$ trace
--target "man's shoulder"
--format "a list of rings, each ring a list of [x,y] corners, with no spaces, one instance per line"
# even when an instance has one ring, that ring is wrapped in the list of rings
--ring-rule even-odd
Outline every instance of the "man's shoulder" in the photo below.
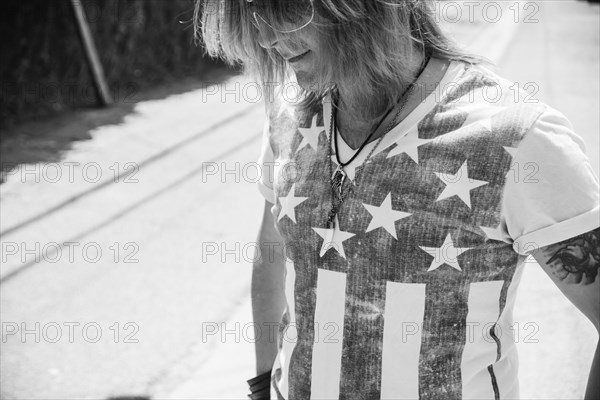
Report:
[[[533,109],[544,110],[548,106],[535,97],[539,89],[537,84],[532,82],[521,84],[510,80],[502,76],[484,64],[473,64],[471,65],[463,63],[465,70],[457,79],[448,85],[448,88],[444,88],[447,94],[443,101],[449,105],[457,105],[467,103],[477,103],[481,105],[486,105],[490,107],[516,107],[524,109]]]
[[[434,127],[443,127],[440,133],[457,130],[462,130],[473,138],[492,135],[499,139],[511,137],[517,142],[527,133],[541,115],[550,109],[548,105],[535,98],[532,92],[505,78],[483,65],[465,65],[465,70],[455,79],[439,90],[440,99],[435,108],[422,120],[420,128],[426,130],[428,126],[434,131]]]

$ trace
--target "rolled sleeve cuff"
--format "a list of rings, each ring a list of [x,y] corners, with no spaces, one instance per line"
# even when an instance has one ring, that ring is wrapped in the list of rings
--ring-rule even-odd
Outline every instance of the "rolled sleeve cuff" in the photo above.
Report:
[[[522,255],[528,255],[537,249],[569,239],[597,228],[600,226],[600,206],[597,205],[594,209],[564,221],[540,229],[519,237],[513,243],[513,249],[518,253]]]

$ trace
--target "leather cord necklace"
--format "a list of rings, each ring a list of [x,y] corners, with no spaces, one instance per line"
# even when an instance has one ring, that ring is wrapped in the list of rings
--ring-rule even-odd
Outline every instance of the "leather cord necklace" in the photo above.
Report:
[[[329,172],[331,188],[331,208],[328,214],[327,223],[327,228],[332,230],[335,226],[335,219],[343,203],[354,189],[352,186],[344,193],[343,188],[347,175],[343,168],[352,162],[370,141],[388,115],[396,108],[392,107],[382,118],[374,129],[349,160],[344,163],[340,161],[337,143],[336,109],[335,102],[338,96],[332,96],[332,103],[330,121],[330,131],[328,143],[329,163]],[[397,124],[396,120],[404,108],[412,90],[428,64],[430,58],[426,57],[415,80],[407,87],[400,97],[398,102],[400,106],[394,117],[367,156],[359,168],[361,168],[365,165],[386,134]],[[335,151],[335,155],[338,166],[334,174],[332,163],[332,136],[334,141]],[[358,186],[357,176],[355,176],[354,188]]]

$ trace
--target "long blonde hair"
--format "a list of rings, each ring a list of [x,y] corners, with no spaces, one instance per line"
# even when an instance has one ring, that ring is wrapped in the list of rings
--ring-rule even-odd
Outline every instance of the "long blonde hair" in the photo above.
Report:
[[[336,86],[345,93],[352,93],[346,104],[358,114],[370,97],[376,96],[391,105],[400,95],[401,88],[415,76],[415,65],[409,61],[417,54],[451,60],[459,60],[472,64],[487,62],[484,58],[469,54],[463,51],[446,36],[435,21],[433,0],[314,0],[315,17],[311,27],[317,31],[320,47],[318,81],[310,90],[298,88],[301,100],[296,104],[302,109],[312,109]],[[272,48],[262,48],[258,40],[259,32],[253,24],[245,0],[196,0],[194,20],[196,38],[203,44],[206,54],[220,58],[230,65],[242,64],[247,72],[263,85],[263,93],[271,95],[277,84],[282,84],[290,80],[290,70],[285,60]],[[284,21],[285,16],[275,14],[280,7],[272,6],[273,14],[268,17]],[[297,0],[274,0],[281,2]]]

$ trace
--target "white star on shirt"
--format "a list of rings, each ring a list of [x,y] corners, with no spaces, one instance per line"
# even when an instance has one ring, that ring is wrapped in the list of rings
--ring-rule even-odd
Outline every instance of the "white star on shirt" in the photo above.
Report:
[[[413,214],[397,211],[392,209],[391,192],[390,192],[379,206],[368,205],[363,203],[363,205],[372,216],[373,217],[370,222],[366,232],[382,227],[397,240],[397,236],[394,222],[407,217]]]
[[[407,134],[395,141],[396,145],[388,154],[386,158],[390,158],[400,154],[405,153],[413,160],[418,164],[418,149],[419,147],[428,143],[435,139],[422,139],[418,137],[418,129],[416,126],[407,133]]]
[[[281,204],[281,209],[277,220],[278,222],[286,215],[296,224],[295,207],[301,203],[308,199],[308,197],[295,197],[295,184],[293,184],[290,189],[287,196],[283,197],[278,197]]]
[[[320,257],[322,257],[330,248],[334,248],[345,260],[346,257],[343,246],[343,242],[352,237],[356,235],[349,232],[341,231],[339,228],[339,224],[337,216],[335,218],[335,228],[312,228],[319,236],[323,238],[322,246],[320,252]]]
[[[447,185],[436,201],[438,201],[457,195],[470,209],[471,207],[470,191],[478,187],[490,183],[488,182],[469,178],[468,175],[467,159],[465,161],[457,172],[456,174],[442,173],[434,173]]]
[[[460,254],[471,249],[472,248],[455,248],[450,233],[448,233],[441,247],[437,248],[433,247],[426,247],[418,246],[430,255],[434,257],[427,272],[433,271],[439,268],[441,265],[446,264],[459,271],[462,271],[457,259]]]
[[[315,114],[312,120],[312,124],[310,128],[298,128],[298,132],[299,131],[303,138],[297,150],[298,151],[308,144],[311,147],[316,151],[318,146],[319,137],[320,133],[324,131],[324,126],[317,126],[317,114]]]
[[[500,230],[500,225],[496,227],[491,227],[479,226],[479,227],[485,234],[488,240],[503,241],[503,236]]]
[[[505,146],[502,147],[511,155],[511,156],[514,160],[517,150],[517,148]]]

